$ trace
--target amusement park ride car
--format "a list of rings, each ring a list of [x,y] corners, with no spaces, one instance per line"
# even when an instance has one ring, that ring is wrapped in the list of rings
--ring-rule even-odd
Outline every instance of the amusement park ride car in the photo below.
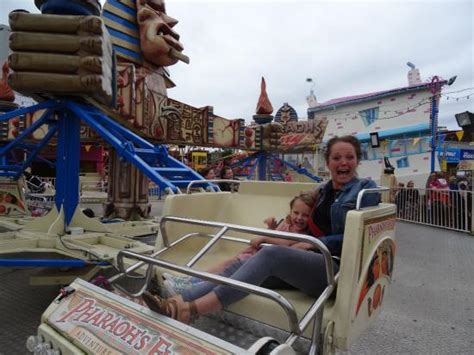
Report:
[[[32,259],[28,265],[69,267],[89,265],[114,266],[116,273],[107,277],[108,290],[80,278],[64,288],[43,314],[37,334],[27,340],[27,348],[36,354],[125,353],[129,354],[220,353],[292,354],[297,352],[296,344],[301,341],[309,353],[332,353],[337,349],[346,350],[376,318],[390,286],[395,254],[394,232],[396,208],[390,203],[364,209],[360,208],[361,195],[375,191],[361,191],[356,208],[347,214],[344,243],[339,272],[334,276],[330,252],[319,240],[302,235],[263,229],[263,215],[285,216],[290,199],[302,190],[313,188],[316,184],[242,181],[238,193],[220,192],[180,193],[180,189],[193,184],[208,186],[213,185],[169,155],[164,145],[149,143],[147,128],[153,127],[153,134],[178,139],[179,112],[168,106],[160,112],[170,112],[166,127],[157,121],[129,125],[103,103],[113,103],[113,93],[108,91],[106,82],[115,80],[116,64],[112,61],[109,78],[87,78],[86,91],[70,92],[67,97],[48,87],[39,91],[36,81],[28,91],[28,79],[37,74],[23,71],[17,61],[13,77],[14,89],[39,95],[39,104],[7,112],[0,116],[1,122],[44,109],[40,118],[0,149],[1,164],[0,173],[8,184],[18,179],[43,148],[55,137],[57,146],[55,207],[47,216],[30,220],[22,227],[0,236],[0,253],[37,252],[54,252],[61,255],[61,259],[48,260]],[[147,230],[158,234],[153,247],[127,237],[130,229],[103,224],[85,216],[79,208],[79,148],[81,136],[81,123],[92,129],[98,137],[113,148],[119,157],[117,164],[131,163],[149,179],[169,193],[164,203],[163,218]],[[249,320],[262,329],[278,329],[280,336],[258,336],[245,344],[219,338],[193,325],[186,325],[151,311],[137,300],[152,281],[159,286],[163,270],[190,275],[246,291],[253,294],[224,311],[228,316]],[[311,243],[324,255],[328,285],[320,297],[314,299],[295,290],[270,290],[204,272],[209,265],[229,257],[248,245],[250,238],[263,235],[272,236]],[[168,21],[163,44],[170,44],[158,66],[175,64],[170,58],[183,56],[171,25],[173,19],[167,16],[162,1],[145,1],[135,2],[114,0],[107,2],[105,19],[110,21],[114,14],[137,16],[139,24],[153,27],[149,21]],[[86,25],[83,16],[38,15],[12,13],[13,30],[21,32],[22,43],[36,44],[29,40],[28,29],[37,26],[45,32],[48,21],[61,23],[63,29],[76,31],[78,26],[93,27],[103,21],[95,15],[94,0],[69,2],[75,14],[86,15]],[[265,128],[257,127],[253,131],[231,122],[233,144],[248,143],[256,151],[254,138],[264,133]],[[42,11],[69,8],[64,0],[36,1]],[[12,163],[7,153],[15,149],[27,150],[27,160]],[[32,133],[44,125],[48,127],[45,136],[35,144],[28,140]],[[119,25],[109,24],[110,34],[116,33]],[[63,84],[51,74],[51,86]],[[212,123],[221,117],[213,116],[206,126],[212,128]],[[70,84],[83,79],[79,77],[68,77]],[[101,88],[91,94],[91,83]],[[115,182],[111,189],[120,188],[120,182]],[[79,44],[95,46],[98,42],[84,44],[80,39]],[[47,57],[61,61],[60,55]],[[80,229],[80,234],[65,234]],[[163,103],[167,97],[156,95]],[[107,48],[106,38],[101,48]]]

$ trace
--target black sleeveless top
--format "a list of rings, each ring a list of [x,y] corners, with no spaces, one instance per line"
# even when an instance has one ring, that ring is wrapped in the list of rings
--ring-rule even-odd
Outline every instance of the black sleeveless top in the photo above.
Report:
[[[330,213],[331,211],[331,207],[334,202],[337,191],[333,189],[332,186],[328,186],[326,192],[325,197],[320,203],[315,210],[311,217],[313,221],[321,230],[325,235],[331,235],[332,233],[331,217]]]

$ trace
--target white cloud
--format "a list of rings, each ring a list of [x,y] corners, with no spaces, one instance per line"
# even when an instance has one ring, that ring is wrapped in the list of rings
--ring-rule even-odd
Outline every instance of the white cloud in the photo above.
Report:
[[[293,106],[301,118],[306,116],[305,98],[311,85],[304,81],[308,77],[315,77],[315,92],[320,102],[335,98],[406,86],[407,60],[416,63],[424,80],[437,74],[445,78],[458,75],[457,82],[444,91],[453,91],[474,86],[473,69],[473,2],[469,0],[441,1],[416,0],[314,1],[237,1],[167,0],[167,13],[180,21],[176,28],[185,47],[185,53],[191,57],[191,65],[179,63],[170,69],[176,88],[169,90],[169,96],[196,106],[213,105],[217,114],[228,118],[241,117],[251,121],[259,94],[260,76],[266,76],[268,94],[276,111],[285,101]],[[440,124],[453,129],[457,127],[454,117],[455,113],[473,109],[474,95],[468,100],[443,100],[440,109]],[[0,0],[0,23],[7,23],[7,13],[15,8],[25,8],[31,11],[36,11],[32,0]]]

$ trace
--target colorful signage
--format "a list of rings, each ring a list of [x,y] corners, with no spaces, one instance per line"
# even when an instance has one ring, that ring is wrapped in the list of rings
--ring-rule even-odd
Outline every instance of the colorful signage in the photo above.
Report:
[[[395,231],[395,215],[394,215],[367,220],[364,226],[364,238],[362,246],[359,273],[359,295],[356,304],[354,318],[357,323],[364,323],[374,318],[372,316],[380,311],[386,287],[391,283],[395,252],[395,244],[393,240]]]
[[[458,167],[458,170],[464,170],[473,171],[474,169],[474,150],[470,149],[461,149],[460,152],[460,159]]]
[[[461,149],[460,154],[460,160],[474,160],[474,150],[471,150]]]
[[[447,161],[449,163],[458,163],[460,159],[460,150],[455,148],[449,148],[445,150],[441,150],[439,153],[439,157],[443,160]]]
[[[135,310],[122,303],[100,296],[95,292],[85,288],[76,288],[76,292],[61,300],[59,304],[53,304],[55,308],[47,317],[47,322],[69,339],[78,347],[89,353],[108,355],[123,354],[171,354],[175,353],[186,354],[231,354],[228,351],[199,339],[188,332],[184,332],[168,323]]]
[[[10,181],[0,180],[0,216],[9,216],[13,217],[24,216],[28,214],[23,192],[20,186],[23,180],[21,179],[17,181]]]
[[[321,143],[328,123],[326,119],[315,119],[317,120],[303,121],[288,121],[283,127],[283,133],[280,139],[280,144],[279,148],[283,151],[308,150],[315,150],[317,145]]]

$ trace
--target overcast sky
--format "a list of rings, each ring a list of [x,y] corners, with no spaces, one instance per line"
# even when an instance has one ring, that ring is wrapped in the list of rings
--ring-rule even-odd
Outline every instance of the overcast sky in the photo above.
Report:
[[[190,57],[191,64],[179,63],[169,69],[177,87],[169,90],[168,95],[173,98],[198,107],[212,105],[217,115],[229,118],[244,118],[250,123],[259,96],[260,78],[264,76],[267,83],[267,91],[275,112],[285,101],[293,106],[300,117],[306,117],[306,97],[311,87],[306,78],[314,78],[314,90],[319,102],[341,97],[407,86],[407,61],[414,63],[420,70],[423,82],[435,75],[448,79],[457,74],[457,81],[450,87],[445,87],[440,109],[440,124],[456,130],[454,114],[468,110],[474,111],[473,0],[410,0],[334,1],[267,1],[261,0],[233,1],[167,0],[167,13],[181,22],[174,28],[180,35],[185,48],[184,53]],[[13,9],[24,8],[36,13],[33,0],[0,0],[0,23],[8,24],[7,14]]]

